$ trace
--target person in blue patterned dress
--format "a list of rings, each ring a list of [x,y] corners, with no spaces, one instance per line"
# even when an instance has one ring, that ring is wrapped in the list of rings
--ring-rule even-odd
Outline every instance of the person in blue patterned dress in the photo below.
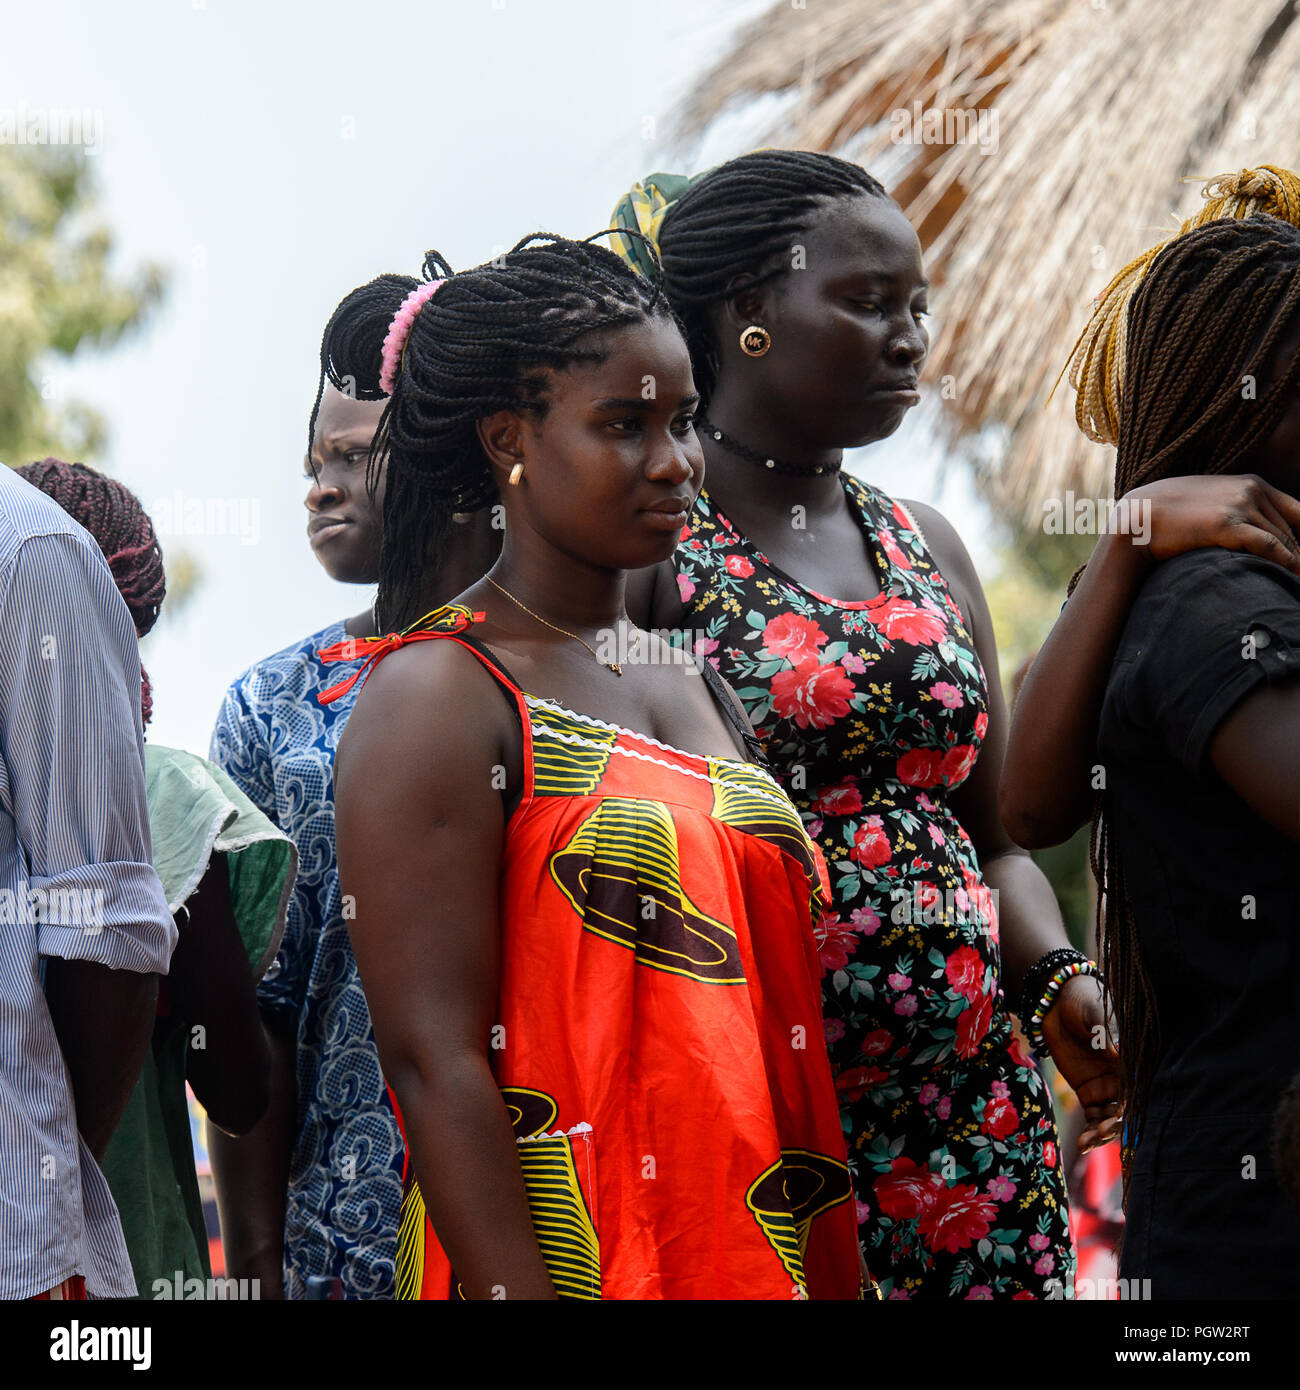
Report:
[[[316,697],[362,662],[323,664],[316,653],[341,639],[376,635],[372,611],[337,621],[251,666],[227,689],[212,738],[210,755],[299,849],[300,869],[279,954],[258,989],[259,1004],[272,1042],[271,1102],[265,1119],[243,1139],[213,1133],[211,1158],[222,1201],[227,1271],[232,1277],[261,1278],[262,1297],[393,1298],[404,1148],[377,1057],[368,1008],[350,945],[336,862],[332,773],[335,750],[354,703],[356,690],[325,706]],[[370,476],[370,448],[386,399],[378,390],[378,346],[401,301],[421,282],[388,274],[346,296],[332,320],[375,335],[374,382],[332,381],[326,363],[312,419],[306,502],[310,545],[327,573],[342,584],[377,582],[381,532],[383,469]],[[443,566],[427,580],[428,609],[437,608],[490,568],[500,541],[485,510],[455,527]]]

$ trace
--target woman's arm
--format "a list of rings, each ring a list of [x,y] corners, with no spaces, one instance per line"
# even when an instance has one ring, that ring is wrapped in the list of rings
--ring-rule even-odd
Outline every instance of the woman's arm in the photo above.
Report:
[[[1007,739],[1007,719],[992,621],[978,576],[962,542],[948,522],[931,508],[909,502],[920,519],[940,568],[967,620],[988,684],[988,724],[977,761],[966,781],[950,796],[951,804],[976,851],[985,883],[995,892],[1003,967],[1002,988],[1014,1010],[1025,974],[1046,952],[1070,945],[1053,890],[1042,871],[1005,830],[999,812],[997,790]],[[1078,1097],[1088,1123],[1079,1141],[1081,1149],[1114,1137],[1119,1132],[1114,1110],[1120,1091],[1118,1060],[1114,1050],[1104,1045],[1104,1017],[1101,991],[1095,977],[1077,977],[1066,982],[1042,1026],[1054,1062]]]
[[[1167,478],[1129,492],[1129,534],[1105,534],[1099,541],[1086,570],[1031,667],[1017,700],[999,793],[1002,821],[1017,844],[1036,849],[1063,842],[1090,818],[1097,729],[1110,670],[1132,601],[1154,562],[1210,545],[1257,554],[1300,575],[1300,502],[1252,475]]]
[[[208,1144],[217,1196],[227,1274],[236,1278],[259,1279],[262,1299],[283,1299],[283,1253],[286,1199],[296,1124],[296,1036],[281,1017],[262,1014],[269,1054],[267,1107],[259,1122],[246,1134],[236,1139],[216,1128],[209,1133]]]
[[[500,771],[517,790],[521,757],[518,732],[496,684],[474,658],[450,642],[419,644],[393,653],[372,671],[345,730],[336,759],[336,830],[341,886],[356,908],[348,929],[371,1011],[380,1060],[401,1108],[414,1169],[431,1222],[468,1298],[553,1299],[556,1295],[536,1240],[511,1125],[489,1061],[490,1034],[497,1015],[499,966],[498,882],[505,834]]]
[[[1300,844],[1300,673],[1281,684],[1257,687],[1232,710],[1212,736],[1208,752],[1214,769],[1259,816],[1294,841]]]
[[[628,617],[636,625],[644,629],[677,629],[683,625],[687,610],[681,599],[676,580],[676,572],[670,559],[657,564],[629,572],[625,592],[625,606]]]
[[[184,905],[189,914],[172,959],[169,980],[172,1011],[190,1027],[187,1076],[195,1094],[215,1126],[234,1136],[246,1133],[260,1120],[268,1104],[269,1049],[258,1008],[248,956],[235,921],[225,855],[215,854],[196,891]]]

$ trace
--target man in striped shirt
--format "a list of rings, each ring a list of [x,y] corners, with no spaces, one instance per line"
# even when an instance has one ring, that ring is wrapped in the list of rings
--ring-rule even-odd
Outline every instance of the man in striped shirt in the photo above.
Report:
[[[128,1296],[136,1291],[116,1209],[94,1156],[103,1152],[134,1085],[154,1024],[158,974],[166,972],[177,935],[152,860],[144,777],[139,658],[133,623],[96,542],[54,502],[0,464],[0,1299],[20,1299],[86,1291],[91,1297]]]

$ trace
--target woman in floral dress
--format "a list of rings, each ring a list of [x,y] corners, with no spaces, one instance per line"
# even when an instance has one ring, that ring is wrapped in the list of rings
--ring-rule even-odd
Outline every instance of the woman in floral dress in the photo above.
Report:
[[[888,436],[917,399],[916,380],[928,346],[919,242],[899,210],[861,169],[828,156],[770,150],[732,161],[698,180],[673,204],[649,180],[619,206],[620,224],[656,231],[668,295],[686,326],[704,409],[696,424],[707,463],[706,482],[671,564],[646,573],[628,604],[656,626],[680,629],[737,691],[777,773],[830,864],[834,904],[819,926],[826,1031],[853,1171],[864,1256],[888,1298],[1068,1298],[1074,1272],[1066,1197],[1049,1094],[1036,1064],[1014,1037],[1009,1009],[1026,971],[1047,952],[1068,945],[1050,885],[1002,828],[995,794],[1006,728],[991,624],[975,570],[954,531],[933,509],[895,501],[841,472],[842,449]],[[1086,1109],[1088,1144],[1113,1137],[1116,1082],[1114,1053],[1091,1045],[1102,1013],[1095,979],[1070,979],[1043,1021],[1047,1046]]]

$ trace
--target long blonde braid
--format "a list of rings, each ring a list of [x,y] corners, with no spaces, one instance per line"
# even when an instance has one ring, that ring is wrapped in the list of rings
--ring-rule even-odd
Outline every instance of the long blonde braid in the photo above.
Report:
[[[1078,426],[1090,440],[1110,445],[1118,443],[1127,333],[1127,310],[1132,297],[1155,257],[1173,240],[1212,221],[1268,214],[1300,227],[1300,176],[1271,164],[1210,178],[1202,190],[1204,206],[1169,236],[1135,258],[1116,275],[1098,297],[1090,318],[1076,343],[1064,371],[1077,393],[1075,407]]]

